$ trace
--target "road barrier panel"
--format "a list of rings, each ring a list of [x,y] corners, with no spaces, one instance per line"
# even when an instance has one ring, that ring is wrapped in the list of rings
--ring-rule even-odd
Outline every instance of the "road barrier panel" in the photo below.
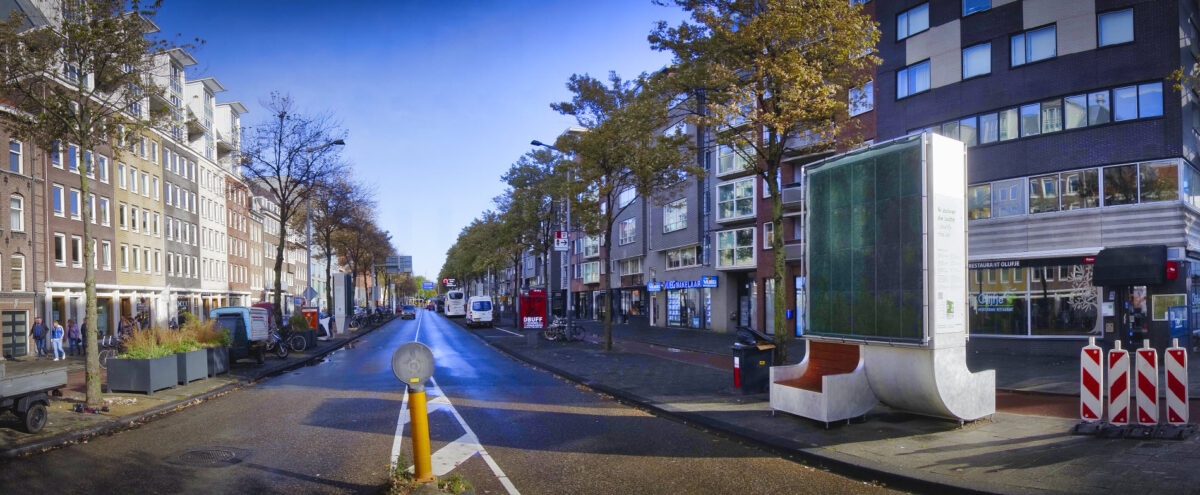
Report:
[[[1089,344],[1082,349],[1081,354],[1080,410],[1080,419],[1086,422],[1099,422],[1103,414],[1103,389],[1101,383],[1103,379],[1103,368],[1101,362],[1103,353],[1101,348],[1095,344],[1095,337],[1089,337]]]
[[[1108,352],[1108,422],[1114,425],[1123,426],[1128,424],[1129,394],[1129,358],[1128,351],[1121,349],[1120,340],[1114,342],[1115,347]]]
[[[1137,376],[1137,423],[1144,426],[1156,426],[1158,422],[1159,411],[1158,394],[1158,358],[1157,351],[1150,346],[1150,342],[1147,338],[1143,343],[1143,348],[1137,350],[1136,372]]]
[[[740,361],[739,357],[735,356],[733,357],[734,363],[733,371],[734,375],[734,388],[741,388],[740,365]]]
[[[1189,422],[1188,385],[1188,364],[1187,349],[1180,347],[1177,339],[1173,339],[1172,346],[1166,350],[1165,368],[1166,374],[1166,389],[1167,423],[1173,425],[1184,425]]]

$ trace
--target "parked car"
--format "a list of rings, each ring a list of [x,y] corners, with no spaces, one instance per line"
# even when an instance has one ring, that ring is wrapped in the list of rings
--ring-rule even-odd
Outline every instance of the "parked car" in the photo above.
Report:
[[[401,308],[400,315],[401,319],[416,319],[416,306],[409,304],[411,305],[405,305]]]
[[[465,316],[467,326],[486,326],[490,327],[493,325],[492,308],[492,303],[490,297],[484,296],[474,296],[469,299]]]

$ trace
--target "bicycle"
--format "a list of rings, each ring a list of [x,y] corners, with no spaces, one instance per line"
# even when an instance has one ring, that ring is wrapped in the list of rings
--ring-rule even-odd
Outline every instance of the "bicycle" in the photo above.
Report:
[[[303,352],[307,347],[307,340],[301,335],[291,330],[291,327],[285,327],[285,329],[281,329],[279,333],[280,337],[293,352]]]
[[[274,352],[279,359],[286,359],[288,355],[288,346],[275,330],[271,330],[268,337],[266,351],[270,352]]]
[[[568,326],[565,319],[559,317],[555,317],[551,324],[542,330],[541,334],[543,338],[549,341],[564,341],[568,342],[584,340],[584,330],[581,326],[573,322]]]
[[[100,350],[98,354],[99,358],[99,363],[102,369],[106,369],[108,360],[115,357],[120,354],[121,348],[121,343],[120,339],[113,335],[108,335],[99,339],[98,343]]]

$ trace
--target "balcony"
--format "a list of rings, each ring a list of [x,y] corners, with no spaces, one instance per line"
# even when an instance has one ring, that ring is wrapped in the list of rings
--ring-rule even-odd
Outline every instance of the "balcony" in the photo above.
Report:
[[[802,260],[806,244],[799,242],[801,243],[785,244],[785,260],[789,262]]]
[[[783,185],[782,196],[782,205],[785,211],[796,211],[802,208],[804,200],[804,193],[805,189],[800,182]]]

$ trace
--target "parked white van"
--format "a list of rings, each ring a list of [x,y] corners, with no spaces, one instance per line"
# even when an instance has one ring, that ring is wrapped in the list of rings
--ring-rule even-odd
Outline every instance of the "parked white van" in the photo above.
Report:
[[[466,311],[466,322],[467,326],[486,326],[490,327],[493,325],[492,304],[491,298],[486,296],[473,296],[468,300]]]

